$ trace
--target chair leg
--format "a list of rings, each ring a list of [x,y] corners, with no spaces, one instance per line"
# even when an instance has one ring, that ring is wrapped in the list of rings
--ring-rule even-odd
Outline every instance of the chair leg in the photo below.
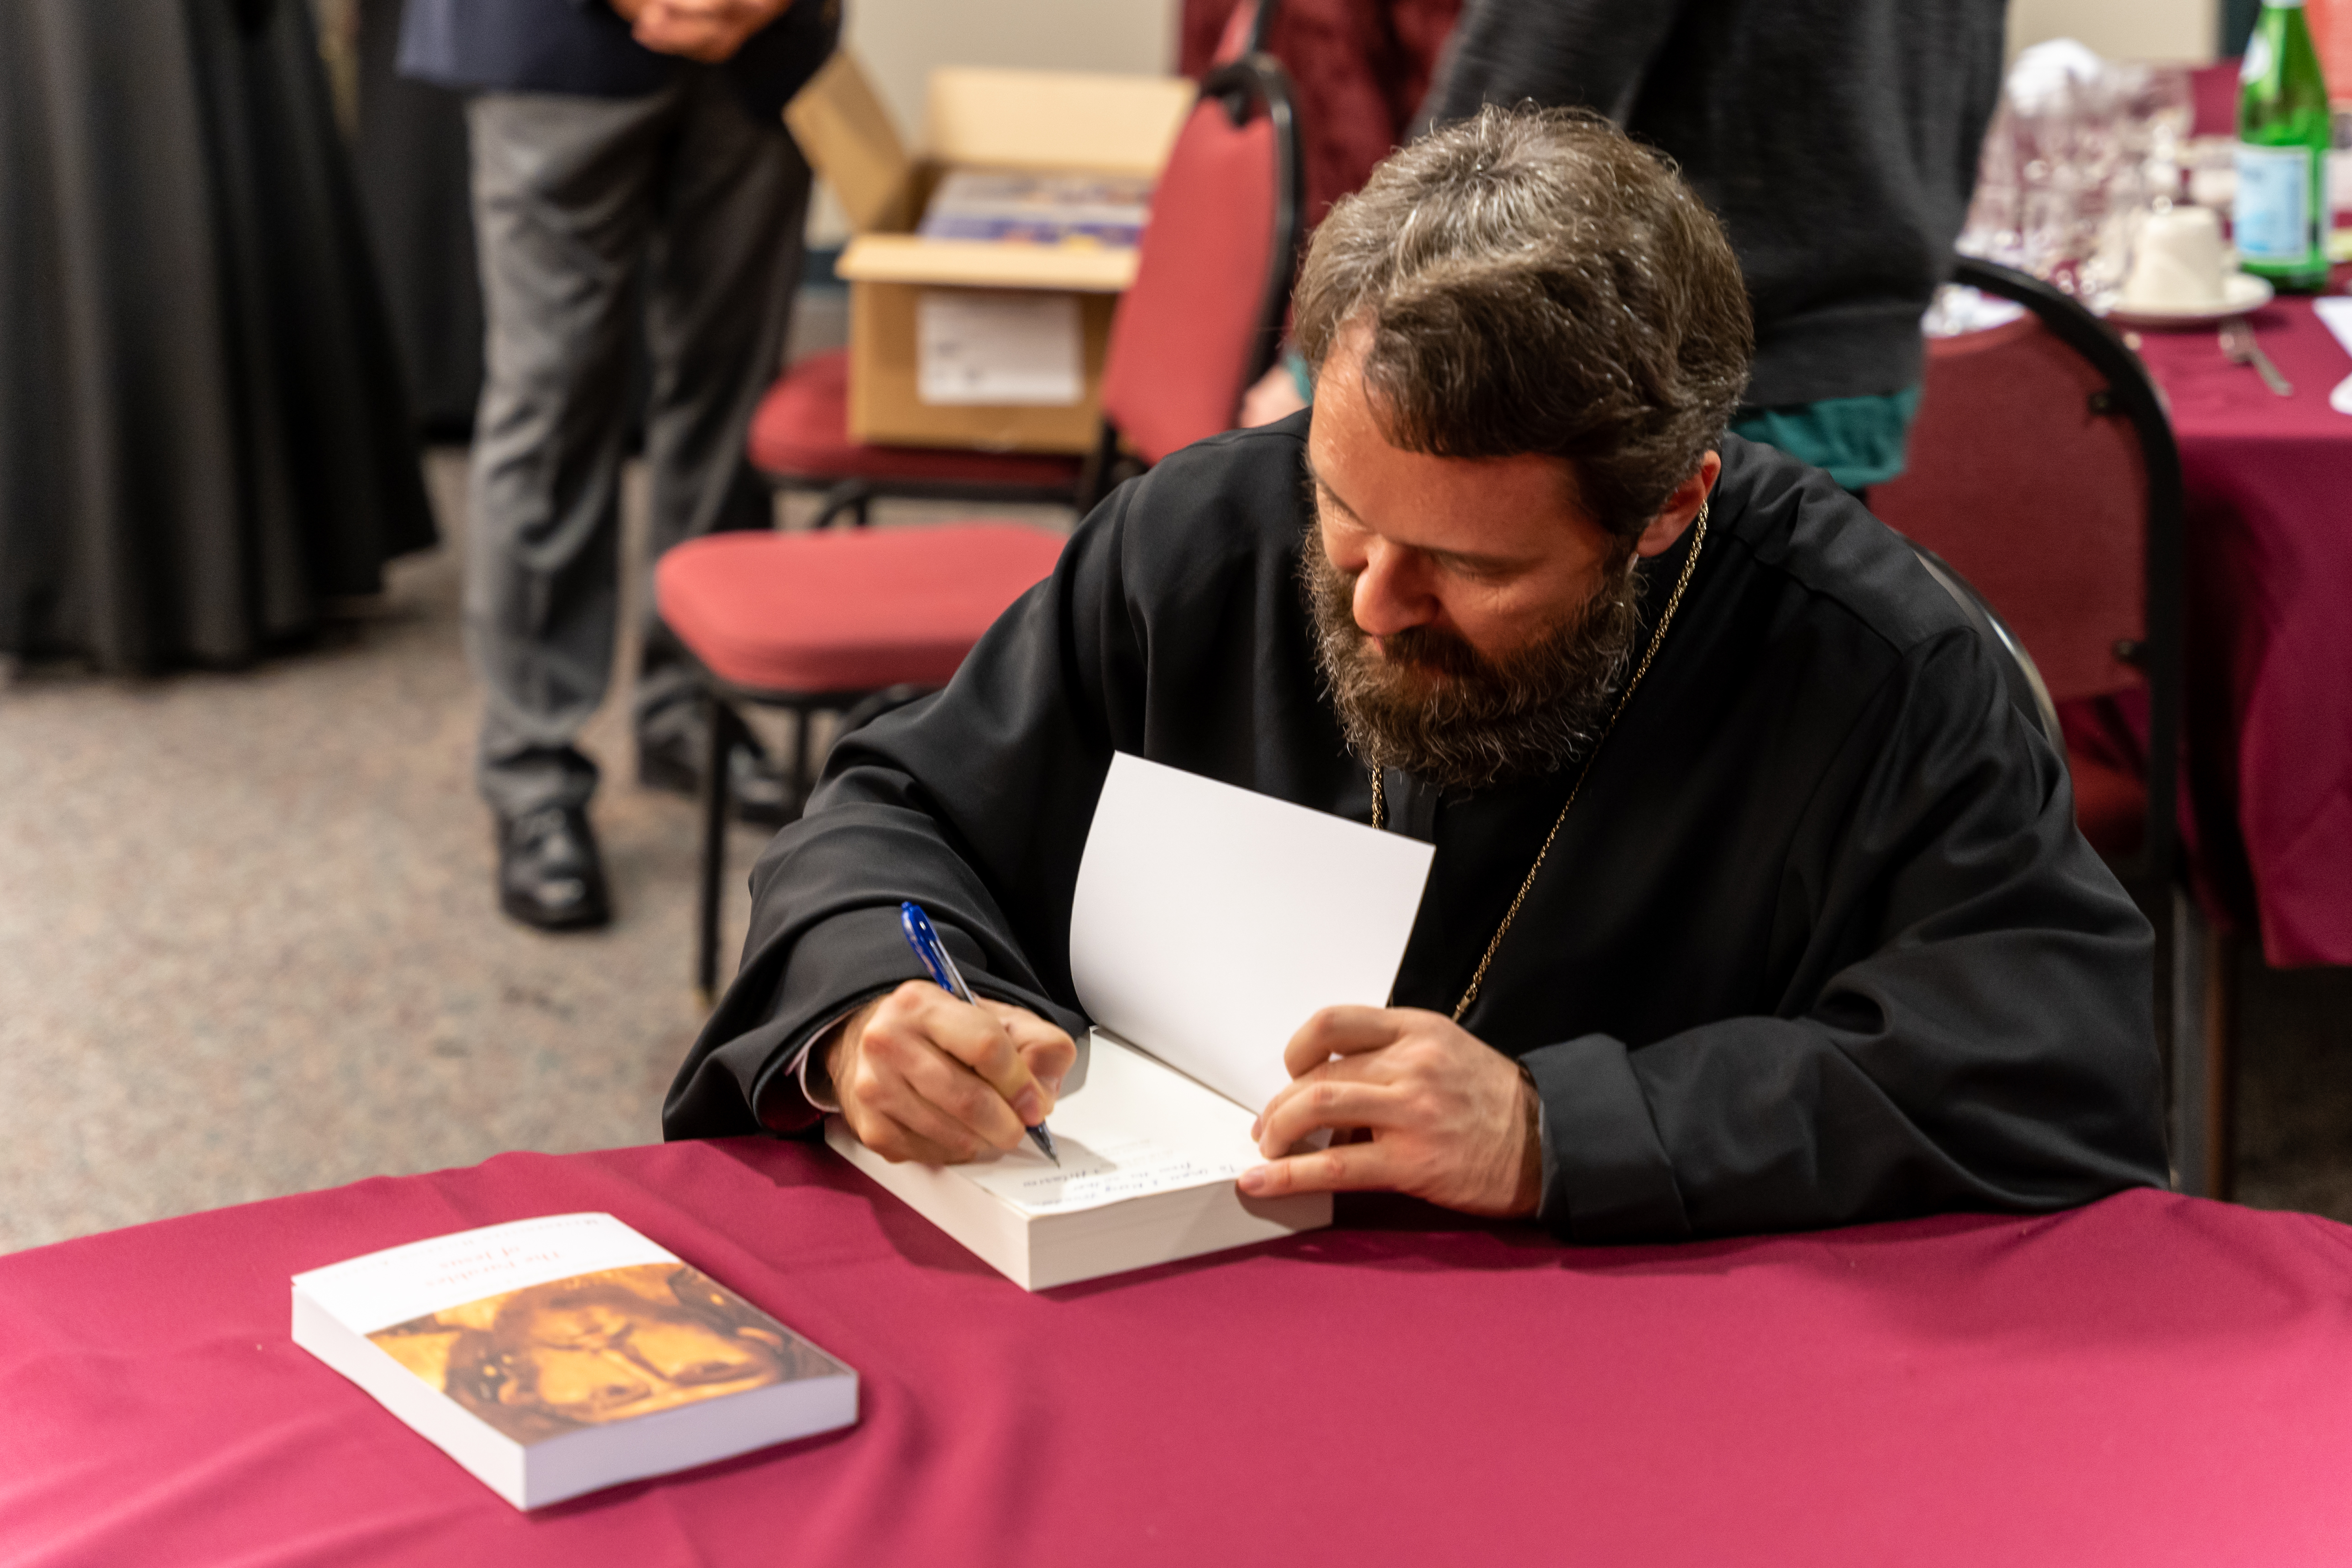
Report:
[[[2232,1049],[2234,1033],[2236,937],[2209,922],[2192,898],[2176,889],[2174,930],[2174,995],[2171,1046],[2170,1132],[2175,1188],[2186,1194],[2227,1199],[2231,1186]]]
[[[724,874],[727,822],[731,805],[729,759],[740,730],[740,721],[726,701],[714,692],[708,695],[709,742],[702,780],[703,828],[699,871],[695,986],[698,1001],[707,1009],[714,1001],[721,895]]]
[[[812,737],[815,714],[815,710],[804,707],[797,710],[795,727],[792,779],[794,791],[804,810],[808,795],[813,787],[812,764],[813,747]]]
[[[2203,1026],[2207,1142],[2210,1152],[2207,1195],[2226,1201],[2234,1195],[2235,1025],[2238,999],[2238,963],[2242,941],[2233,933],[2217,927],[2208,931],[2206,1006],[2201,1021]]]
[[[811,524],[812,529],[822,530],[831,527],[836,519],[845,513],[850,517],[853,526],[862,528],[868,526],[872,490],[863,480],[851,479],[843,481],[824,493],[818,510]]]

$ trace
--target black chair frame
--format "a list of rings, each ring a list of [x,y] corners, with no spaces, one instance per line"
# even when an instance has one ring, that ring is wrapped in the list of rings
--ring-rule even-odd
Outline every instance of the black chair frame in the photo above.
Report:
[[[2147,484],[2143,640],[2115,650],[2146,679],[2150,702],[2147,826],[2141,849],[2114,868],[2157,931],[2155,1018],[2166,1069],[2171,1155],[2176,1185],[2184,1191],[2219,1195],[2227,1186],[2226,1028],[2218,988],[2224,977],[2185,888],[2178,827],[2183,698],[2184,488],[2179,453],[2163,398],[2142,362],[2107,325],[2074,298],[2029,275],[1979,258],[1962,257],[1953,281],[2017,303],[2093,368],[2105,384],[2089,395],[2092,415],[2128,422],[2141,452]]]
[[[1254,4],[1254,14],[1242,53],[1244,58],[1265,52],[1268,40],[1281,8],[1280,0],[1241,0],[1241,4]]]
[[[910,686],[791,693],[747,687],[724,679],[681,646],[680,654],[699,678],[708,721],[699,802],[701,825],[696,903],[697,923],[694,982],[697,999],[706,1007],[714,1000],[728,824],[733,805],[728,757],[736,744],[755,745],[757,741],[737,705],[747,704],[789,711],[795,716],[791,780],[803,799],[813,773],[814,724],[820,714],[839,713],[836,736],[937,689]]]
[[[2054,752],[2063,759],[2066,750],[2060,717],[2050,691],[2031,655],[1999,612],[1951,565],[1917,541],[1900,536],[1974,626],[1979,634],[2004,660],[2002,667],[2013,706],[2039,729]]]

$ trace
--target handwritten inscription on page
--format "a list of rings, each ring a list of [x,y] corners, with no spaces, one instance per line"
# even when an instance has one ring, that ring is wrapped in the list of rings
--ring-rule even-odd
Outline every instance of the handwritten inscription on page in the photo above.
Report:
[[[1086,1088],[1058,1104],[1050,1119],[1062,1164],[1057,1167],[1028,1143],[991,1162],[960,1167],[966,1175],[987,1191],[1032,1213],[1061,1213],[1232,1179],[1260,1159],[1248,1132],[1255,1113],[1141,1056],[1114,1037],[1097,1030],[1093,1037]]]

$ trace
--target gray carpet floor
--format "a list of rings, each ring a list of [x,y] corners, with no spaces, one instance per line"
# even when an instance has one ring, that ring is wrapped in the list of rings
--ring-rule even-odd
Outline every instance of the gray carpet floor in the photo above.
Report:
[[[634,787],[622,680],[587,738],[607,772],[594,811],[618,904],[610,930],[557,938],[515,927],[494,910],[489,829],[468,773],[478,700],[459,645],[456,540],[463,534],[462,453],[442,451],[429,468],[450,545],[396,567],[388,592],[308,650],[241,672],[121,682],[51,670],[19,672],[0,692],[0,1250],[270,1195],[479,1161],[503,1150],[573,1151],[656,1141],[659,1099],[700,1023],[688,986],[696,823],[692,803]],[[2352,1218],[2352,971],[2272,974],[2253,965],[2243,975],[2239,1196]],[[730,963],[746,919],[741,878],[765,835],[736,829],[726,919]],[[633,488],[629,515],[641,533],[642,497]]]
[[[657,1142],[660,1098],[701,1023],[689,984],[698,815],[690,800],[635,788],[623,677],[584,739],[605,775],[593,811],[617,904],[611,928],[552,938],[517,926],[495,910],[489,818],[474,794],[469,762],[479,702],[459,643],[457,542],[463,532],[464,453],[436,451],[427,468],[447,543],[394,566],[383,600],[358,607],[314,647],[241,672],[122,682],[59,670],[18,670],[0,689],[0,1251],[282,1193],[478,1162],[504,1150],[565,1152]],[[730,969],[748,918],[743,879],[767,834],[740,826],[731,834],[724,939]],[[1066,511],[961,507],[957,516],[999,511],[1066,527]],[[642,537],[643,487],[632,483],[626,513],[632,542]],[[943,509],[907,503],[879,520],[920,523]],[[615,663],[634,668],[633,637]]]

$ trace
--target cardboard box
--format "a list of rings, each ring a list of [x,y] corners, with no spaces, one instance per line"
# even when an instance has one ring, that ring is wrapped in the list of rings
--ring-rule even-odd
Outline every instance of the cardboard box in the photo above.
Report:
[[[929,78],[922,151],[911,154],[856,58],[844,50],[787,107],[786,120],[814,167],[833,189],[857,233],[837,264],[851,289],[849,433],[860,442],[1076,454],[1090,452],[1097,437],[1099,380],[1112,310],[1135,274],[1136,251],[1092,245],[928,239],[912,233],[928,196],[946,170],[956,167],[1156,176],[1193,101],[1196,89],[1187,79],[943,67]],[[1066,384],[1045,370],[1076,339],[1077,375]],[[960,379],[950,358],[960,348],[971,363]],[[1045,390],[1044,402],[1004,401]],[[992,366],[991,347],[1013,352]],[[1069,302],[1041,307],[1041,294]]]

